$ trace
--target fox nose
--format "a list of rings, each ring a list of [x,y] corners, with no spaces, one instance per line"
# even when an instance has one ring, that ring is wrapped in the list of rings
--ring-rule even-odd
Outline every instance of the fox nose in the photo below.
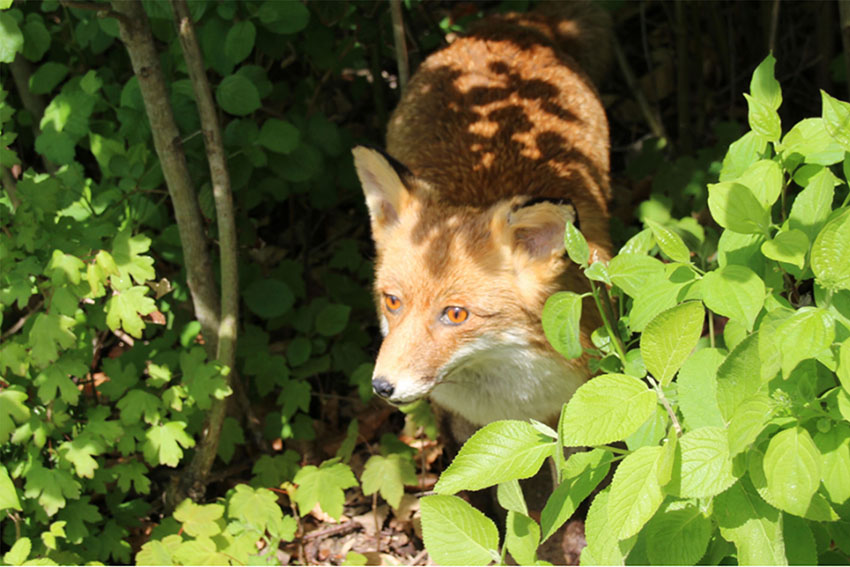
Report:
[[[393,394],[394,390],[394,385],[392,384],[383,377],[379,376],[374,378],[372,382],[373,391],[379,396],[383,398],[389,398]]]

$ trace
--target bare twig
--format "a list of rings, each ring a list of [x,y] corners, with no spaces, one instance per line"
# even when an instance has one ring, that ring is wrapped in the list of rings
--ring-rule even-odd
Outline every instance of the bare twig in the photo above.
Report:
[[[31,308],[25,314],[0,336],[0,341],[4,341],[9,337],[17,333],[31,316],[42,308],[44,304],[44,299],[42,298]]]
[[[198,106],[210,170],[218,227],[221,270],[221,300],[216,359],[230,370],[225,377],[228,387],[232,381],[238,325],[239,292],[238,287],[237,244],[231,187],[221,133],[211,90],[206,76],[203,59],[197,40],[186,0],[172,0],[172,5],[178,25],[178,33]],[[220,434],[227,407],[227,399],[215,399],[212,404],[202,436],[183,484],[193,498],[197,499],[204,495],[206,480],[217,452]]]
[[[302,536],[301,541],[306,542],[318,539],[322,539],[334,536],[347,534],[360,529],[360,525],[356,522],[350,521],[340,524],[332,525],[309,532]]]
[[[779,16],[780,0],[773,0],[773,3],[771,7],[769,35],[768,36],[768,43],[767,48],[769,53],[773,53],[775,50]]]
[[[850,98],[850,0],[838,0],[839,10],[840,28],[844,55],[846,83],[848,98]]]
[[[666,134],[662,125],[651,108],[644,94],[640,88],[617,39],[613,41],[615,55],[619,66],[627,83],[629,90],[634,94],[643,115],[650,129],[655,137],[667,139]]]
[[[159,158],[174,209],[186,266],[188,284],[192,297],[196,317],[200,323],[204,337],[204,344],[209,358],[215,358],[217,351],[217,337],[219,325],[219,301],[202,218],[180,140],[180,134],[175,122],[146,13],[141,2],[130,2],[115,0],[112,5],[114,10],[125,16],[118,19],[121,37],[127,48],[134,72],[138,78],[140,88],[151,127],[155,149]]]
[[[390,5],[392,17],[394,42],[398,71],[398,80],[400,92],[403,94],[407,84],[409,76],[409,65],[402,10],[401,0],[390,0]]]
[[[7,167],[0,167],[0,174],[2,177],[3,187],[8,195],[13,208],[16,210],[20,205],[20,200],[17,195],[17,187],[15,179]]]
[[[29,81],[33,72],[30,64],[19,52],[13,61],[9,66],[15,86],[24,108],[32,114],[33,118],[32,129],[34,138],[41,134],[40,125],[46,107],[43,98],[39,95],[32,93],[29,87]],[[45,157],[41,157],[45,168],[50,173],[55,173],[58,167]]]
[[[682,428],[675,413],[665,395],[659,383],[651,376],[647,375],[646,378],[655,391],[658,397],[671,419],[674,428],[678,437],[682,437]]]

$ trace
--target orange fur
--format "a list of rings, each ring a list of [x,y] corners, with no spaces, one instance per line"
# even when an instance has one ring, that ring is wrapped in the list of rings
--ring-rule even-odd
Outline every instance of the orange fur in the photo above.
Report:
[[[354,148],[355,162],[366,195],[377,252],[375,290],[386,336],[378,357],[373,381],[376,391],[398,404],[429,395],[437,404],[477,426],[499,418],[554,420],[561,405],[589,375],[584,359],[566,361],[546,343],[539,318],[547,296],[561,289],[586,290],[583,278],[563,255],[564,224],[576,218],[595,259],[607,260],[611,252],[608,231],[608,134],[605,113],[588,75],[577,60],[599,72],[605,52],[605,15],[588,4],[576,3],[563,10],[561,16],[533,14],[493,17],[482,22],[472,33],[429,57],[416,72],[390,122],[387,136],[388,152],[410,170],[400,170],[376,150]],[[451,305],[469,310],[469,318],[460,325],[448,325],[442,311]],[[597,323],[588,304],[581,331],[585,345]],[[401,300],[395,313],[383,306],[386,293]],[[576,59],[559,48],[569,47]]]

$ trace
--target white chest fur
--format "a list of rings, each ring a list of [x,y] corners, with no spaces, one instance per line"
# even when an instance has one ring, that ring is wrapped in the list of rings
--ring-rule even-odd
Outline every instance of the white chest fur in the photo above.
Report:
[[[586,369],[572,367],[554,353],[537,349],[518,337],[502,335],[497,337],[482,337],[462,348],[446,366],[441,380],[431,393],[432,400],[440,406],[461,416],[478,427],[502,419],[512,419],[549,421],[557,417],[563,405],[586,379]]]

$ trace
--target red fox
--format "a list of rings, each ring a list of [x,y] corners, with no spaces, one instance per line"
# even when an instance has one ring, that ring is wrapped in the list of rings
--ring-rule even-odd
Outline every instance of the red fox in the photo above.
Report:
[[[546,12],[488,17],[469,34],[428,57],[413,76],[388,125],[386,153],[361,146],[353,149],[355,165],[366,198],[376,250],[375,295],[384,339],[377,358],[372,383],[375,393],[396,405],[427,397],[450,414],[452,433],[461,441],[482,425],[501,419],[534,419],[553,424],[563,405],[590,374],[585,357],[568,361],[547,344],[540,322],[545,299],[558,290],[586,291],[583,276],[564,254],[565,223],[573,221],[587,239],[593,259],[608,260],[609,141],[606,115],[592,81],[601,71],[608,54],[609,15],[590,3],[544,5]],[[586,347],[598,321],[585,310],[580,334]]]

